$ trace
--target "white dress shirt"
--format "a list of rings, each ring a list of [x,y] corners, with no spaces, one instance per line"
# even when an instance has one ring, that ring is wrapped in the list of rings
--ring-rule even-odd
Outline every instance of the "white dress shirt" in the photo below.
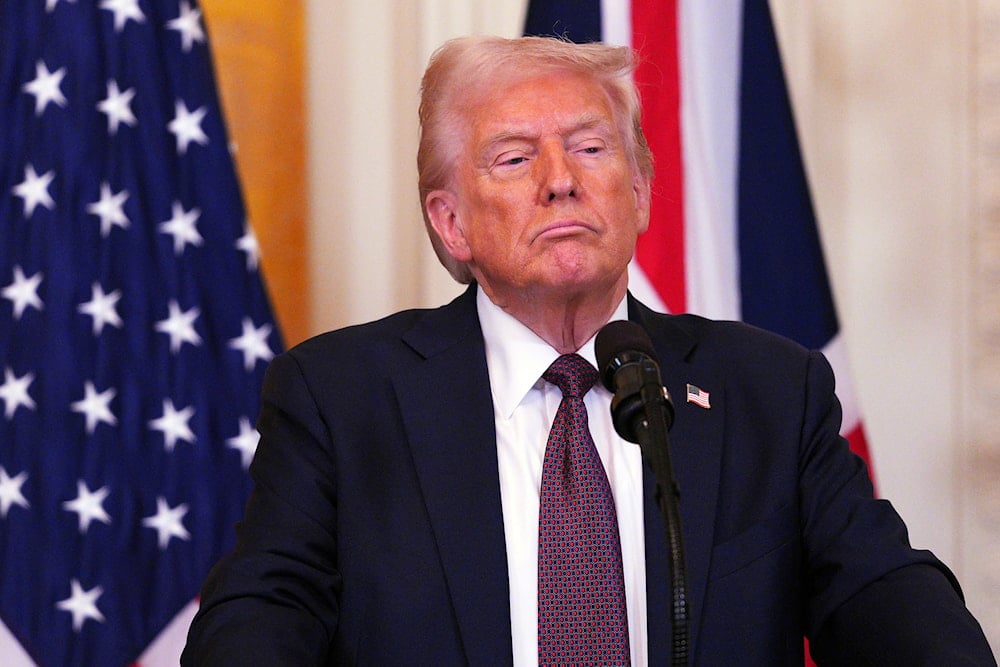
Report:
[[[548,434],[562,397],[560,389],[540,378],[559,353],[520,322],[492,303],[480,287],[477,294],[478,312],[484,338],[494,408],[501,494],[508,564],[514,666],[537,665],[537,564],[539,503],[542,465]],[[623,561],[631,658],[631,665],[641,667],[647,665],[647,636],[642,479],[642,465],[639,447],[620,438],[614,429],[610,413],[611,393],[599,383],[584,396],[591,433],[606,471],[615,501]],[[576,352],[596,367],[593,337]],[[610,320],[627,320],[627,305],[624,298]]]

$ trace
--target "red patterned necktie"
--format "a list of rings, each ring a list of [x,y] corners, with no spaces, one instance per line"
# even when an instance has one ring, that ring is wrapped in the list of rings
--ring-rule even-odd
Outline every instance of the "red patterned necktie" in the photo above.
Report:
[[[538,589],[538,644],[540,665],[628,665],[630,660],[622,560],[615,506],[609,482],[590,433],[583,397],[598,379],[598,370],[577,354],[567,354],[559,357],[543,375],[543,379],[560,387],[563,395],[549,435],[543,462],[539,516]]]

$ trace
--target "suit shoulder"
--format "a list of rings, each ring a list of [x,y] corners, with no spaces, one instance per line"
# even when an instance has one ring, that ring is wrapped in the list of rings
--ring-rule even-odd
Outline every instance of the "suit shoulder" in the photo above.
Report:
[[[387,341],[397,341],[432,309],[409,309],[400,311],[374,321],[351,325],[318,334],[301,342],[288,350],[287,354],[299,358],[310,358],[320,355],[324,356],[341,353],[357,354],[370,347],[377,347]]]
[[[446,352],[470,341],[482,340],[476,311],[474,290],[469,289],[448,304],[435,308],[417,308],[400,311],[371,322],[349,326],[317,335],[297,345],[279,357],[281,364],[290,359],[304,368],[335,367],[341,372],[369,373],[378,368],[388,371],[400,364]]]
[[[674,339],[686,338],[695,354],[708,352],[714,355],[730,353],[742,356],[748,354],[805,356],[810,352],[798,343],[786,337],[743,322],[724,320],[716,320],[692,314],[669,315],[651,311],[647,316],[647,325],[651,332],[668,332],[672,330],[679,333],[671,334]]]

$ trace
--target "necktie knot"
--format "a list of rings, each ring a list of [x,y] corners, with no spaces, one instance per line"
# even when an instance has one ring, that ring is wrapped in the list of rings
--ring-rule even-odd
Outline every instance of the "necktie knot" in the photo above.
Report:
[[[600,373],[587,360],[577,354],[564,354],[557,358],[542,375],[544,380],[559,387],[564,397],[580,398],[590,390],[597,381]]]

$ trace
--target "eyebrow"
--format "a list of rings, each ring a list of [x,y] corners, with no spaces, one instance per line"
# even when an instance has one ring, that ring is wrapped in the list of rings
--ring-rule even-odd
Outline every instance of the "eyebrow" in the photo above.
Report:
[[[607,129],[606,135],[614,135],[614,125],[603,115],[588,113],[580,115],[577,119],[561,132],[562,136],[571,136],[577,133],[598,128]],[[538,133],[520,129],[502,130],[487,138],[483,143],[480,155],[485,155],[498,144],[521,141],[529,142],[538,138]]]

